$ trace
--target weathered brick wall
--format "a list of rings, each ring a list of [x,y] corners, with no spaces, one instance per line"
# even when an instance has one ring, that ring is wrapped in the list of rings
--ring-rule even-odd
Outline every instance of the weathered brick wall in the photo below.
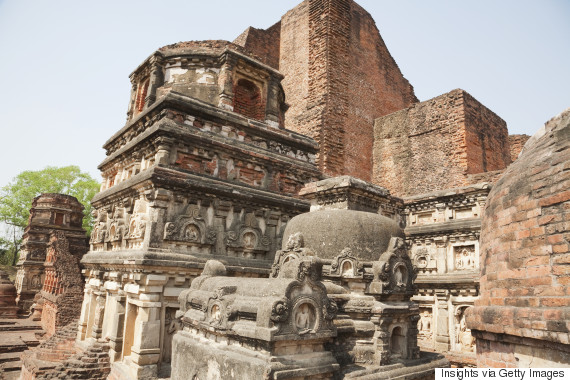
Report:
[[[525,134],[514,134],[509,136],[510,149],[511,161],[513,162],[517,159],[524,146],[529,139],[530,139],[530,136]]]
[[[259,57],[262,62],[276,69],[279,69],[279,50],[281,27],[281,22],[278,22],[267,29],[258,29],[253,27],[249,27],[239,36],[232,42],[235,44],[241,46],[252,55]]]
[[[408,108],[377,119],[374,128],[374,155],[373,182],[388,189],[397,196],[407,196],[473,184],[473,174],[504,169],[510,162],[510,155],[507,130],[505,122],[482,105],[465,91],[457,89],[450,92]]]
[[[249,118],[252,118],[258,120],[264,120],[265,116],[265,99],[263,98],[259,88],[251,82],[240,78],[234,86],[233,110]]]
[[[466,92],[462,90],[465,135],[465,141],[467,160],[467,174],[473,174],[504,169],[511,163],[508,133],[506,122]]]
[[[345,158],[344,166],[345,174],[353,175],[368,181],[372,179],[373,158],[374,119],[410,106],[418,101],[410,84],[404,77],[384,42],[373,19],[368,12],[354,2],[350,2],[350,31],[348,73],[348,87],[347,97],[348,101],[347,116],[344,120],[345,132],[344,136]]]
[[[349,174],[370,181],[372,171],[373,119],[406,107],[417,101],[412,88],[401,73],[382,40],[371,16],[351,0],[306,0],[281,18],[280,71],[286,76],[282,83],[286,94],[286,100],[291,106],[286,115],[285,127],[314,138],[320,143],[319,166],[326,174],[333,175]]]
[[[51,336],[56,333],[57,308],[52,302],[46,301],[43,304],[41,319],[40,323],[42,327],[46,332],[47,336]]]
[[[469,328],[485,333],[504,334],[517,337],[537,339],[550,343],[561,344],[570,353],[570,265],[570,125],[570,108],[551,121],[528,142],[518,160],[509,167],[493,188],[489,196],[481,233],[481,295],[467,321]],[[486,351],[493,352],[501,347],[483,336],[476,344],[481,347],[481,366],[487,359]]]
[[[508,343],[496,341],[481,340],[483,341],[477,342],[477,363],[479,367],[486,368],[511,368],[516,367],[516,363],[514,346]]]
[[[318,136],[319,129],[317,124],[309,122],[316,110],[314,106],[308,107],[309,81],[309,4],[305,1],[286,13],[281,20],[280,59],[279,70],[284,76],[282,83],[286,96],[286,101],[290,106],[285,115],[285,127],[308,136]]]

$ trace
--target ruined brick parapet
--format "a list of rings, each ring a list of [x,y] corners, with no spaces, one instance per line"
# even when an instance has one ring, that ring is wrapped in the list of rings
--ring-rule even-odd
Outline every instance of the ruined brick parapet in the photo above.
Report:
[[[544,128],[528,141],[517,161],[507,169],[490,193],[481,232],[481,295],[467,321],[477,338],[479,365],[490,365],[489,359],[493,351],[500,349],[508,354],[503,364],[509,366],[562,366],[568,364],[570,357],[570,274],[567,267],[570,255],[568,240],[570,194],[568,190],[570,153],[570,109],[561,114],[547,123]]]
[[[509,137],[511,160],[513,162],[517,159],[524,146],[531,136],[524,134],[512,134],[514,135],[509,135]]]
[[[248,53],[255,57],[257,57],[264,63],[276,69],[279,69],[279,52],[281,28],[281,23],[277,21],[277,23],[265,30],[252,27],[248,27],[244,32],[233,41],[234,44],[242,46]]]
[[[469,177],[475,174],[502,170],[511,163],[508,134],[505,122],[463,90],[458,89],[375,120],[374,128],[374,159],[373,182],[388,189],[397,196],[408,196],[451,188],[467,186],[475,181]]]

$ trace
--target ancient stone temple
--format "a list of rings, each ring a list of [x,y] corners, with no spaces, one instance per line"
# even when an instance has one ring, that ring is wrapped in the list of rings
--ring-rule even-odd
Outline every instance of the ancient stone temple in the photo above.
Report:
[[[214,257],[225,265],[229,275],[251,277],[267,276],[287,222],[292,217],[309,209],[308,204],[293,197],[304,183],[319,178],[320,174],[314,163],[317,146],[313,140],[282,128],[283,113],[286,108],[279,72],[243,53],[239,46],[223,41],[176,44],[159,49],[132,74],[133,89],[128,123],[105,144],[107,157],[100,166],[104,178],[102,190],[93,200],[96,216],[90,251],[81,261],[85,268],[86,286],[77,341],[86,345],[98,338],[108,338],[113,366],[112,376],[130,378],[156,376],[159,367],[170,364],[172,335],[169,325],[178,307],[178,296],[201,272],[206,261]]]
[[[18,294],[17,304],[22,310],[27,311],[33,303],[35,295],[41,291],[44,283],[44,264],[46,260],[46,252],[52,232],[61,231],[67,239],[70,253],[76,257],[80,257],[87,252],[86,233],[82,227],[83,213],[84,206],[75,198],[67,195],[45,193],[35,198],[32,203],[28,224],[24,232],[21,253],[17,264],[18,270],[16,278],[16,286]]]
[[[505,122],[462,89],[420,103],[387,49],[370,15],[351,0],[305,0],[266,30],[249,27],[234,41],[193,41],[164,46],[153,53],[130,75],[132,86],[126,124],[105,143],[106,157],[99,166],[103,179],[100,193],[92,200],[96,219],[88,252],[82,259],[86,288],[78,324],[77,347],[87,350],[101,343],[108,349],[112,379],[151,378],[169,374],[175,333],[183,325],[178,347],[194,347],[196,340],[217,348],[217,339],[243,342],[249,331],[229,332],[236,326],[250,326],[253,317],[268,323],[264,312],[247,308],[235,299],[254,297],[242,277],[269,287],[264,281],[293,281],[278,276],[287,261],[313,255],[323,261],[322,282],[340,311],[333,323],[337,333],[315,343],[315,351],[324,356],[332,355],[344,376],[360,376],[353,366],[365,366],[364,373],[381,373],[387,364],[431,370],[428,356],[420,356],[420,348],[446,352],[454,365],[475,365],[474,341],[464,317],[479,295],[479,237],[483,213],[491,187],[521,149],[526,136],[509,137]],[[212,295],[217,282],[234,284],[224,297],[238,312],[222,329],[203,300],[194,305],[183,305],[184,319],[175,318],[182,290]],[[274,351],[277,340],[256,337],[262,356]],[[210,259],[225,267],[224,275],[201,273]],[[203,289],[192,281],[206,275]],[[259,368],[273,368],[264,358]]]
[[[446,352],[449,359],[459,365],[475,365],[475,342],[465,325],[465,313],[474,303],[478,296],[479,280],[479,242],[482,216],[491,184],[485,182],[465,187],[438,191],[406,198],[404,211],[407,221],[406,234],[408,243],[411,247],[411,258],[417,272],[415,301],[419,304],[421,318],[418,324],[420,346],[424,349]]]
[[[570,108],[551,120],[528,141],[517,161],[509,167],[490,192],[486,214],[483,220],[481,235],[481,296],[475,303],[474,309],[468,314],[466,328],[470,328],[477,340],[477,362],[478,366],[507,367],[570,367],[570,273],[568,265],[570,258],[568,239],[570,216],[570,192],[568,184],[570,177]]]

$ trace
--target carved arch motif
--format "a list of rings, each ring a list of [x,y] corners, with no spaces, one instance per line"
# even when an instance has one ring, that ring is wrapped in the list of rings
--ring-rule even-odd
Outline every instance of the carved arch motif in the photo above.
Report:
[[[165,223],[164,238],[165,241],[173,241],[191,243],[203,245],[211,245],[215,243],[217,234],[213,228],[208,227],[200,212],[200,207],[196,205],[189,205],[183,214],[178,216],[173,221]]]

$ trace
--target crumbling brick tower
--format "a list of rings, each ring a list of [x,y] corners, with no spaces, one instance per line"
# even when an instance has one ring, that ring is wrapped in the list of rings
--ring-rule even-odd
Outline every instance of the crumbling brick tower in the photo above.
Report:
[[[81,304],[83,297],[83,280],[79,263],[81,256],[72,254],[70,251],[69,242],[64,233],[59,230],[51,235],[47,250],[44,274],[44,282],[41,294],[43,301],[43,305],[41,322],[42,326],[48,335],[53,335],[57,329],[64,327],[79,317],[80,311],[79,305]]]
[[[280,70],[284,77],[282,84],[289,107],[284,124],[287,128],[314,138],[320,145],[317,165],[324,173],[331,176],[347,174],[370,181],[372,172],[373,126],[374,119],[409,106],[417,101],[412,87],[404,77],[386,47],[370,14],[352,0],[306,0],[282,16],[281,21],[266,30],[248,28],[234,42],[260,57],[268,64]]]
[[[35,198],[32,203],[28,225],[24,232],[21,254],[17,264],[18,270],[16,278],[16,286],[18,294],[17,302],[19,307],[25,311],[29,310],[35,295],[41,291],[44,281],[44,264],[46,257],[46,251],[50,238],[51,233],[55,231],[62,231],[69,242],[69,249],[72,254],[80,257],[88,251],[86,231],[82,228],[83,212],[84,206],[74,197],[68,195],[45,193]]]

